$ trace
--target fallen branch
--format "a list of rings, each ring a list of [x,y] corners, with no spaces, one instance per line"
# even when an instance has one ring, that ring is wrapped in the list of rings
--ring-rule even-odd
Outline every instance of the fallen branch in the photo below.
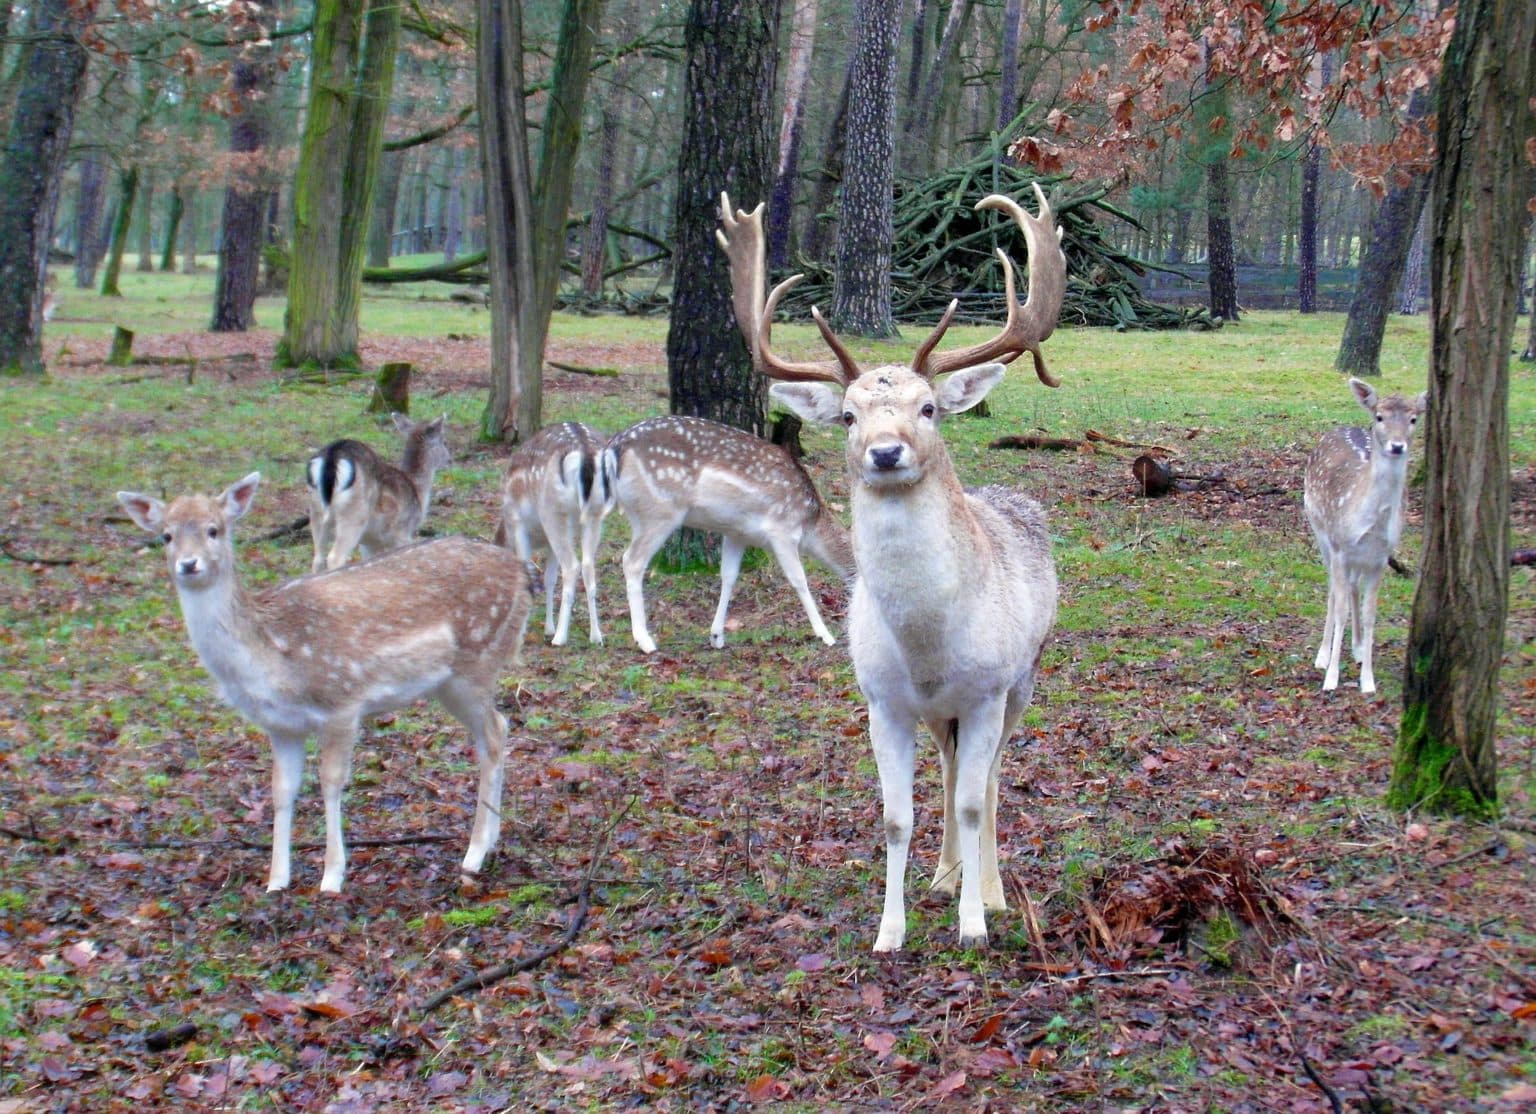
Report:
[[[1142,449],[1168,455],[1178,455],[1175,449],[1156,444],[1141,443],[1115,438],[1090,428],[1085,434],[1085,440],[1092,442],[1098,442],[1121,447]]]
[[[601,367],[590,367],[553,360],[545,361],[553,368],[563,371],[591,376],[617,378],[620,374],[617,368]]]
[[[48,558],[17,552],[8,537],[0,537],[0,555],[20,563],[57,567],[70,566],[76,563],[73,558]]]
[[[1039,449],[1057,451],[1080,451],[1091,452],[1095,450],[1089,442],[1063,438],[1045,437],[1037,435],[1009,435],[995,439],[989,443],[989,448],[994,449],[1006,448],[1032,450]]]
[[[283,540],[296,536],[308,530],[310,522],[307,514],[282,526],[277,527],[256,539],[259,542],[265,542]]]
[[[591,856],[588,869],[577,891],[576,905],[561,936],[550,944],[514,963],[501,964],[470,975],[428,999],[420,1008],[422,1014],[430,1013],[451,999],[488,986],[536,967],[565,950],[581,932],[590,912],[593,881],[599,864],[603,859],[612,832],[633,807],[638,797],[631,797],[629,801],[600,836]]]

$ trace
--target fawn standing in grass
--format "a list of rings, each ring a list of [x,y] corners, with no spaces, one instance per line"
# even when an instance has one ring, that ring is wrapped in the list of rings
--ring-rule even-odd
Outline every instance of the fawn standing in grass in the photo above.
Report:
[[[524,563],[505,548],[456,537],[420,542],[364,562],[257,591],[245,590],[237,575],[231,527],[250,507],[261,476],[253,472],[217,496],[186,495],[166,505],[151,496],[123,491],[116,497],[139,527],[161,536],[191,642],[225,700],[269,735],[273,754],[273,841],[268,890],[288,888],[293,810],[303,771],[306,737],[317,734],[327,841],[321,892],[340,892],[346,868],[341,801],[361,720],[433,695],[466,727],[479,761],[478,803],[463,870],[477,872],[499,836],[506,724],[494,701],[502,669],[517,654],[531,606],[530,582]]]
[[[555,646],[567,644],[578,566],[588,601],[590,642],[603,643],[597,611],[595,558],[604,519],[613,506],[612,491],[597,464],[603,441],[586,426],[571,421],[542,428],[511,456],[502,483],[502,513],[496,536],[497,544],[510,545],[525,562],[540,552],[551,552],[560,570],[561,598],[557,621],[554,605],[555,577],[546,573],[546,631]]]
[[[1353,658],[1361,665],[1360,686],[1362,693],[1374,693],[1373,643],[1378,586],[1401,533],[1409,445],[1416,422],[1426,407],[1426,393],[1410,400],[1398,394],[1381,398],[1369,384],[1351,377],[1348,384],[1358,402],[1373,417],[1369,428],[1339,427],[1325,434],[1308,459],[1304,477],[1304,509],[1328,574],[1327,619],[1314,667],[1325,670],[1324,691],[1337,688],[1344,624],[1349,618]]]
[[[442,433],[446,416],[420,424],[397,412],[391,416],[406,442],[401,466],[388,463],[366,444],[348,439],[333,442],[308,462],[307,477],[311,504],[310,523],[315,549],[312,571],[340,568],[358,548],[366,558],[406,544],[415,538],[428,508],[435,472],[449,463],[450,455]]]

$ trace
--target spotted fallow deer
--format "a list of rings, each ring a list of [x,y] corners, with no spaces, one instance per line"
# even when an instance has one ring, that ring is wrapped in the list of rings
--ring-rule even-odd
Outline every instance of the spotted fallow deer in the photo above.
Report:
[[[1007,364],[1028,350],[1041,381],[1055,387],[1039,350],[1058,318],[1065,282],[1065,259],[1050,207],[1036,186],[1041,214],[1032,217],[1008,197],[990,195],[977,205],[1010,213],[1024,231],[1031,269],[1028,301],[1018,304],[1010,259],[999,249],[1007,281],[1008,323],[994,339],[942,354],[935,351],[958,306],[953,302],[909,366],[883,366],[863,372],[817,311],[812,313],[836,361],[792,362],[775,355],[770,346],[771,321],[778,300],[800,277],[784,280],[764,301],[762,209],[735,213],[723,195],[720,241],[730,258],[736,316],[760,372],[777,381],[771,395],[806,419],[846,426],[853,548],[858,569],[846,624],[856,676],[869,704],[870,734],[881,782],[887,855],[884,907],[874,951],[899,951],[905,940],[904,878],[912,829],[916,725],[923,721],[938,742],[944,787],[944,835],[933,888],[952,895],[959,884],[959,941],[962,946],[986,944],[985,909],[1006,909],[996,850],[997,781],[1003,746],[1032,695],[1044,641],[1055,620],[1057,587],[1046,522],[1039,504],[1004,486],[963,489],[941,435],[941,418],[973,407],[1001,380]]]
[[[1325,433],[1307,461],[1304,477],[1304,512],[1315,537],[1328,577],[1327,617],[1314,668],[1325,670],[1324,692],[1337,688],[1344,626],[1348,616],[1353,658],[1360,666],[1360,688],[1363,693],[1374,693],[1373,642],[1379,584],[1402,531],[1404,490],[1409,447],[1416,422],[1425,409],[1427,394],[1411,400],[1397,394],[1381,398],[1369,384],[1351,377],[1348,384],[1355,398],[1373,418],[1368,428],[1340,427]]]
[[[734,427],[690,416],[662,416],[642,421],[614,436],[603,454],[603,467],[619,507],[629,522],[633,536],[622,557],[633,635],[643,652],[653,653],[657,646],[648,629],[643,592],[644,575],[653,557],[673,531],[685,526],[721,535],[721,595],[709,633],[713,647],[724,647],[728,608],[745,550],[754,545],[770,551],[799,598],[815,634],[829,646],[835,642],[812,597],[800,555],[813,555],[847,581],[854,569],[847,531],[825,504],[808,475],[785,449]]]
[[[557,620],[554,575],[546,575],[546,632],[557,647],[567,643],[578,568],[588,602],[590,642],[600,645],[603,641],[597,612],[595,554],[600,541],[603,522],[613,505],[612,493],[598,462],[605,442],[581,423],[567,422],[544,427],[511,456],[503,478],[501,519],[496,536],[497,544],[510,545],[525,562],[538,553],[550,552],[560,570],[561,597]]]
[[[225,700],[269,735],[273,756],[273,841],[268,890],[284,890],[290,885],[293,810],[303,773],[306,737],[317,734],[327,833],[321,892],[341,892],[346,866],[341,804],[361,720],[432,695],[467,728],[479,763],[478,801],[463,870],[476,873],[499,838],[506,723],[495,704],[499,677],[519,647],[533,600],[525,564],[506,548],[456,537],[419,542],[376,558],[258,591],[244,589],[237,574],[232,528],[250,507],[261,476],[253,472],[216,496],[186,495],[166,505],[152,496],[124,491],[116,497],[135,523],[161,538],[191,642]]]
[[[451,460],[444,436],[445,416],[420,424],[399,413],[392,415],[395,427],[406,437],[401,466],[388,463],[366,444],[348,439],[334,441],[309,461],[306,477],[310,495],[310,526],[315,549],[312,572],[343,567],[356,549],[368,558],[413,541],[429,508],[432,485],[436,472]]]

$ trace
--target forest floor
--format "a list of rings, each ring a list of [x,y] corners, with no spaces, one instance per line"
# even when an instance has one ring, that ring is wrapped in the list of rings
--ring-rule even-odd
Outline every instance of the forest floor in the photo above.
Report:
[[[1339,691],[1323,695],[1313,663],[1324,585],[1300,516],[1299,467],[1322,420],[1359,416],[1331,373],[1315,389],[1258,377],[1243,419],[1226,418],[1224,390],[1191,371],[1170,402],[1165,377],[1197,362],[1230,363],[1231,331],[1142,342],[1099,332],[1059,333],[1051,353],[1069,386],[1049,396],[1014,372],[989,418],[946,426],[966,479],[1011,480],[1043,501],[1056,533],[1063,606],[1032,708],[1005,753],[998,831],[1009,910],[989,915],[990,947],[958,949],[953,904],[926,891],[940,835],[936,764],[924,739],[904,953],[872,955],[884,861],[878,788],[846,645],[822,646],[770,561],[752,561],[739,584],[725,650],[707,645],[718,584],[711,570],[653,574],[647,587],[657,655],[633,647],[616,560],[627,530],[614,515],[600,562],[606,645],[546,645],[540,606],[503,691],[511,726],[502,846],[473,885],[457,874],[473,803],[473,762],[458,724],[423,704],[366,727],[345,809],[352,857],[344,895],[317,894],[323,816],[311,774],[297,808],[294,889],[266,894],[270,762],[264,737],[220,704],[187,642],[161,557],[116,508],[113,490],[217,490],[258,465],[268,475],[239,543],[244,574],[264,584],[308,570],[309,536],[282,529],[303,515],[302,460],[330,436],[364,435],[393,456],[394,442],[357,415],[365,383],[283,386],[269,368],[270,334],[141,336],[137,353],[198,357],[196,366],[104,367],[105,339],[73,339],[51,352],[50,380],[0,386],[0,472],[6,479],[0,574],[0,840],[0,1111],[140,1109],[373,1110],[779,1110],[1508,1111],[1536,1108],[1536,591],[1531,569],[1513,570],[1500,744],[1504,822],[1491,826],[1389,813],[1381,804],[1391,765],[1410,580],[1388,578],[1377,655],[1381,693],[1362,697],[1351,665]],[[484,341],[438,337],[371,340],[364,358],[415,360],[417,411],[451,410],[457,453],[428,525],[489,535],[502,450],[466,445],[486,384]],[[661,346],[619,322],[555,342],[552,359],[624,370],[615,380],[565,373],[547,380],[547,413],[613,428],[666,408]],[[1054,434],[1118,418],[1111,432],[1180,446],[1194,488],[1159,501],[1135,498],[1124,452],[988,452],[987,439],[1034,423],[1055,402],[1078,408]],[[808,468],[843,511],[840,435],[807,430]],[[1536,539],[1536,466],[1516,451],[1512,525],[1517,546]],[[483,968],[535,958],[526,970],[426,1010],[433,996]],[[825,568],[809,569],[824,615],[840,630],[844,592]],[[1518,364],[1513,390],[1521,422],[1536,408],[1536,375]],[[1406,558],[1417,556],[1418,492],[1411,492]]]

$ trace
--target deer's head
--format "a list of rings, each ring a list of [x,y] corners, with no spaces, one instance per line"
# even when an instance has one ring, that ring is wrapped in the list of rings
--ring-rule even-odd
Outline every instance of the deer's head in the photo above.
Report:
[[[1405,458],[1418,417],[1424,412],[1427,402],[1427,393],[1423,393],[1411,400],[1400,395],[1380,396],[1368,383],[1352,377],[1349,381],[1351,390],[1359,403],[1372,417],[1369,435],[1372,445],[1372,451],[1387,458]]]
[[[1051,387],[1060,384],[1048,371],[1039,347],[1056,325],[1065,289],[1065,257],[1060,246],[1061,232],[1039,184],[1034,185],[1040,213],[1033,217],[1007,196],[989,195],[976,208],[1000,209],[1012,216],[1022,229],[1028,246],[1031,275],[1028,299],[1021,305],[1017,299],[1013,264],[1000,248],[997,253],[1005,272],[1008,313],[1002,330],[988,341],[944,352],[935,351],[952,320],[959,302],[952,301],[937,326],[919,348],[910,365],[887,365],[863,371],[815,308],[811,313],[836,360],[799,362],[782,359],[771,348],[772,316],[782,296],[803,277],[796,275],[777,285],[764,301],[762,205],[750,213],[732,210],[727,196],[722,195],[722,229],[716,236],[730,258],[735,312],[759,372],[777,381],[770,394],[808,421],[842,424],[848,429],[847,455],[850,474],[874,489],[915,485],[945,453],[938,427],[943,416],[976,406],[1002,378],[1007,364],[1029,351],[1039,380]]]
[[[149,495],[126,491],[117,492],[118,500],[133,521],[149,533],[159,535],[165,546],[168,568],[178,589],[184,591],[199,591],[227,578],[235,562],[231,531],[233,523],[248,511],[260,481],[260,473],[254,471],[216,496],[196,494],[178,497],[168,505]]]

